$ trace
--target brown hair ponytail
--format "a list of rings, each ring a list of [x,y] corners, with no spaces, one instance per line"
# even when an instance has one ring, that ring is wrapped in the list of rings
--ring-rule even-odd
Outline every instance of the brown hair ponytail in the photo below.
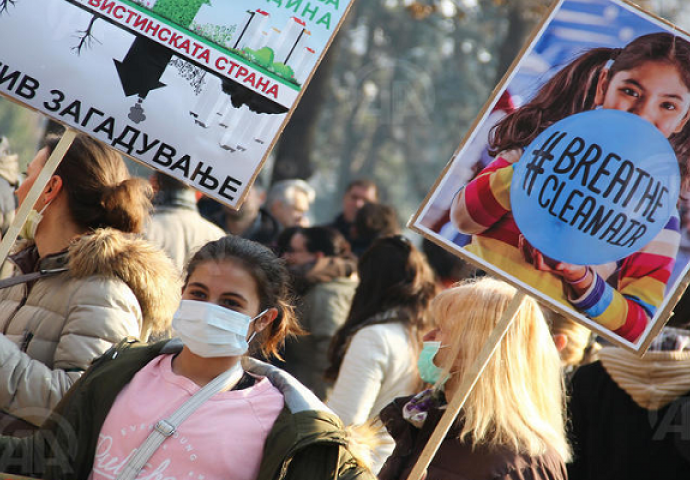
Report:
[[[142,232],[151,207],[150,199],[152,195],[151,185],[145,180],[140,178],[129,178],[110,188],[104,191],[101,203],[103,214],[101,218],[101,225],[116,228],[124,232]]]
[[[61,177],[68,200],[69,209],[73,220],[85,230],[109,227],[128,233],[138,233],[142,230],[151,209],[152,188],[146,180],[130,177],[127,167],[119,154],[114,150],[84,134],[78,134],[54,174]],[[50,154],[56,147],[60,137],[49,137],[45,143]]]

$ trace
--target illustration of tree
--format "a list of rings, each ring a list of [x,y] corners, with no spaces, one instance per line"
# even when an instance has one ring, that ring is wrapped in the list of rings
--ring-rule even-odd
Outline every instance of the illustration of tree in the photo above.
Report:
[[[191,24],[202,6],[211,4],[211,0],[158,0],[154,6],[152,11],[157,14],[183,27],[188,28]]]
[[[218,45],[227,46],[233,38],[237,28],[236,25],[227,26],[223,25],[207,24],[201,25],[193,22],[191,26],[191,30],[198,35]]]
[[[81,53],[83,48],[91,48],[93,41],[100,43],[93,35],[93,27],[96,20],[101,17],[95,14],[90,20],[88,26],[83,30],[78,31],[77,34],[78,42],[76,46],[71,48],[78,54]]]
[[[245,58],[251,62],[256,64],[262,67],[267,69],[273,65],[274,54],[273,50],[267,47],[262,48],[257,50],[253,50],[249,48],[245,48],[242,53]]]
[[[273,72],[277,75],[288,80],[294,78],[294,70],[289,66],[282,63],[275,63],[268,69]]]
[[[0,15],[7,11],[8,11],[9,7],[11,6],[15,6],[15,5],[18,0],[0,0]]]

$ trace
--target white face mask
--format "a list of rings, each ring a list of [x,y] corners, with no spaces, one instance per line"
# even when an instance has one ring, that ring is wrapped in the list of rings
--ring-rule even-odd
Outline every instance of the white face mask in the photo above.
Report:
[[[29,212],[28,216],[21,229],[19,235],[23,238],[27,240],[34,240],[36,231],[46,209],[51,203],[47,203],[38,213],[34,208]]]
[[[247,352],[249,343],[256,333],[256,330],[249,339],[246,338],[250,323],[264,314],[268,309],[252,318],[247,315],[211,303],[191,300],[182,300],[178,309],[173,318],[172,328],[186,346],[195,354],[205,358],[216,357],[239,356]]]

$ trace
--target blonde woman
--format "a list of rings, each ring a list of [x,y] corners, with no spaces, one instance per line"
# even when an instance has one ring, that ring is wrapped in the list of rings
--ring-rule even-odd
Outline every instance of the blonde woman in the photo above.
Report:
[[[454,424],[428,468],[427,480],[471,478],[475,480],[566,479],[565,463],[570,457],[570,448],[565,436],[564,393],[559,356],[538,304],[532,298],[525,298],[512,325],[482,374]],[[381,418],[396,441],[396,448],[379,475],[379,480],[407,478],[444,411],[444,406],[457,390],[466,371],[472,364],[516,292],[514,288],[502,282],[484,277],[479,281],[462,284],[444,291],[431,302],[431,314],[438,322],[438,328],[427,335],[419,366],[421,377],[436,386],[413,397],[396,399],[381,412]]]

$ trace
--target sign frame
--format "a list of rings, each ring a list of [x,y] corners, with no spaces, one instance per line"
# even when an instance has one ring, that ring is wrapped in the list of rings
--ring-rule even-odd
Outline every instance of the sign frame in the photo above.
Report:
[[[67,79],[68,67],[51,77],[46,73],[61,65],[56,58],[52,67],[48,59],[55,53],[57,41],[35,48],[45,56],[35,59],[27,36],[20,37],[6,31],[5,46],[13,43],[26,50],[24,55],[12,54],[8,47],[0,55],[0,88],[0,95],[42,114],[63,125],[89,135],[137,162],[176,178],[235,210],[241,206],[298,104],[351,8],[355,0],[299,1],[288,9],[285,2],[246,0],[218,7],[219,12],[225,13],[248,7],[249,20],[232,18],[233,34],[226,47],[191,29],[195,25],[181,26],[142,5],[155,5],[156,1],[126,0],[48,0],[34,9],[45,14],[29,16],[33,0],[18,0],[0,14],[0,39],[11,22],[23,22],[14,31],[51,31],[46,25],[81,33],[89,32],[95,21],[102,30],[91,49],[100,52],[80,51],[72,66],[81,84],[73,89]],[[187,87],[181,73],[174,72],[169,59],[181,60],[181,68],[193,69],[202,80]],[[148,83],[131,76],[125,80],[124,64],[140,66],[151,78]],[[94,87],[86,84],[101,82],[107,109],[95,101]],[[99,68],[109,61],[109,76],[120,79],[119,91],[113,90],[116,82],[99,73]],[[196,13],[206,19],[215,14],[216,6],[202,6]],[[22,76],[15,81],[7,81],[16,71]],[[277,21],[288,20],[277,29],[271,16]],[[83,19],[89,15],[94,19],[87,27]],[[59,58],[67,57],[63,41]],[[123,103],[134,104],[127,115]],[[121,47],[132,41],[129,51]],[[93,76],[81,73],[91,68]],[[175,123],[169,134],[166,125]],[[149,61],[143,68],[141,58]],[[216,21],[228,25],[225,18]],[[54,19],[62,12],[65,18]]]
[[[524,46],[492,93],[420,206],[407,224],[409,228],[442,247],[451,253],[492,274],[533,296],[553,310],[585,326],[609,341],[642,356],[654,338],[671,316],[674,307],[690,283],[690,262],[680,273],[671,290],[666,292],[662,303],[642,335],[634,341],[630,341],[579,313],[574,308],[569,308],[542,293],[536,288],[487,261],[469,252],[429,226],[439,213],[432,211],[439,206],[433,202],[443,195],[442,187],[446,186],[446,196],[449,189],[445,184],[450,184],[453,168],[457,168],[458,158],[468,151],[479,132],[486,124],[488,118],[519,71],[525,60],[532,52],[562,7],[569,0],[557,0],[551,6]],[[664,31],[683,36],[690,40],[690,35],[671,23],[641,8],[628,0],[602,0],[602,3],[612,4],[628,11],[655,25],[659,31]],[[456,191],[465,184],[456,184]],[[438,200],[445,207],[445,201]]]

